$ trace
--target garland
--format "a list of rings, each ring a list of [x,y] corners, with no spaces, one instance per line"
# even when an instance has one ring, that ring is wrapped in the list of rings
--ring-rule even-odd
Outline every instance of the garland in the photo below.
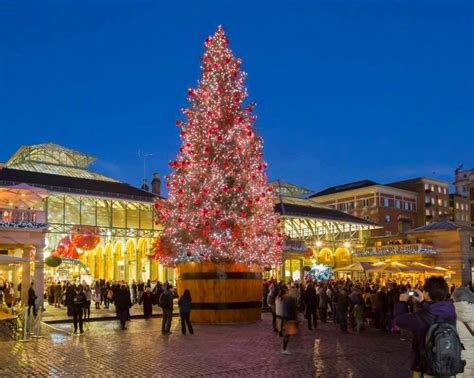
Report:
[[[7,228],[26,229],[24,228],[33,229],[42,229],[47,228],[48,225],[45,223],[25,222],[10,222],[0,221],[0,227],[3,228]]]
[[[356,257],[373,256],[392,255],[405,254],[409,255],[410,254],[424,254],[433,255],[437,253],[437,250],[430,248],[402,248],[398,249],[390,249],[370,251],[355,252],[351,254]]]

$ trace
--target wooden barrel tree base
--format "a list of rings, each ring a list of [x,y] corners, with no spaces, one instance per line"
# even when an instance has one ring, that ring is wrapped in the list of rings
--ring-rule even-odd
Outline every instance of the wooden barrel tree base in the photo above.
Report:
[[[184,263],[177,266],[177,292],[181,296],[185,289],[189,289],[192,299],[191,320],[196,323],[236,323],[257,321],[261,319],[262,281],[262,271],[260,266],[228,263],[217,264],[209,262],[201,263]]]

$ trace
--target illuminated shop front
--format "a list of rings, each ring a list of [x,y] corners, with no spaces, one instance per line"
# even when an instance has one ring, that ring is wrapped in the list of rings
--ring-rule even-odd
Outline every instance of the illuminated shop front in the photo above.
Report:
[[[381,227],[368,221],[319,204],[315,201],[304,198],[312,191],[281,181],[271,182],[279,195],[274,209],[282,216],[285,241],[283,246],[284,252],[284,262],[277,272],[272,272],[278,277],[287,280],[301,280],[307,272],[318,272],[324,276],[333,269],[350,264],[352,260],[352,252],[358,247],[363,245],[370,235],[370,231]]]
[[[159,266],[157,262],[148,258],[153,242],[159,230],[154,221],[154,203],[159,193],[159,178],[154,184],[158,191],[154,193],[136,188],[93,171],[88,166],[96,159],[88,155],[53,144],[42,144],[21,147],[0,171],[0,188],[8,188],[18,185],[26,185],[42,193],[33,207],[22,204],[20,194],[6,205],[12,211],[34,211],[48,227],[45,239],[44,258],[60,253],[65,257],[71,257],[79,259],[77,264],[67,263],[68,259],[56,268],[45,268],[45,277],[50,278],[79,278],[88,274],[92,279],[119,280],[173,279],[173,271]],[[92,243],[87,241],[88,234],[94,238]],[[76,244],[68,243],[75,237]]]

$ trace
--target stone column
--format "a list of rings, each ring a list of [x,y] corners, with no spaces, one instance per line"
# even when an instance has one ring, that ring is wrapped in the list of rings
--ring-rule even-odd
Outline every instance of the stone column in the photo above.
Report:
[[[23,250],[22,257],[26,262],[22,263],[21,296],[21,300],[22,306],[27,306],[28,304],[28,290],[30,286],[31,281],[30,278],[30,264],[29,249],[27,248]]]
[[[44,308],[44,258],[43,251],[44,245],[36,245],[35,263],[34,278],[34,283],[35,291],[39,301],[39,308]]]

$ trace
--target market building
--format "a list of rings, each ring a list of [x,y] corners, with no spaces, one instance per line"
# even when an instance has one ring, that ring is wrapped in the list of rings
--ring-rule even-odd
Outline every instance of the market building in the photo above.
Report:
[[[362,263],[398,263],[415,266],[421,264],[426,267],[428,273],[433,273],[433,268],[437,267],[440,272],[447,271],[445,275],[449,282],[458,285],[465,285],[474,279],[474,228],[466,225],[460,224],[446,220],[433,223],[412,229],[405,233],[396,236],[381,238],[370,238],[365,245],[354,248],[352,255],[352,261]],[[420,272],[410,271],[405,274],[405,279],[410,280],[412,284],[416,283],[415,278],[424,279],[423,269],[416,269]]]
[[[275,209],[282,217],[282,229],[285,236],[283,265],[270,274],[280,278],[298,280],[304,277],[305,271],[318,270],[324,276],[323,270],[327,267],[328,274],[332,273],[332,269],[346,265],[352,261],[352,252],[356,247],[364,245],[366,241],[370,236],[370,232],[382,228],[378,225],[369,221],[320,204],[312,200],[304,198],[312,191],[284,181],[278,180],[270,183],[278,194]]]
[[[0,194],[1,204],[0,217],[1,255],[24,257],[18,248],[35,247],[37,257],[43,252],[45,259],[60,248],[67,258],[69,253],[79,253],[78,259],[63,259],[64,263],[56,268],[45,267],[46,280],[59,279],[80,279],[87,276],[91,279],[122,280],[173,279],[173,270],[164,268],[148,257],[152,247],[152,241],[159,229],[154,220],[154,203],[159,193],[148,192],[90,170],[90,165],[95,159],[89,155],[50,143],[21,147],[0,169]],[[4,243],[7,233],[26,231],[33,232],[39,228],[44,234],[40,243],[31,241]],[[74,247],[67,241],[74,236],[85,249],[66,250]],[[5,277],[14,278],[14,274],[0,267],[1,274]]]

